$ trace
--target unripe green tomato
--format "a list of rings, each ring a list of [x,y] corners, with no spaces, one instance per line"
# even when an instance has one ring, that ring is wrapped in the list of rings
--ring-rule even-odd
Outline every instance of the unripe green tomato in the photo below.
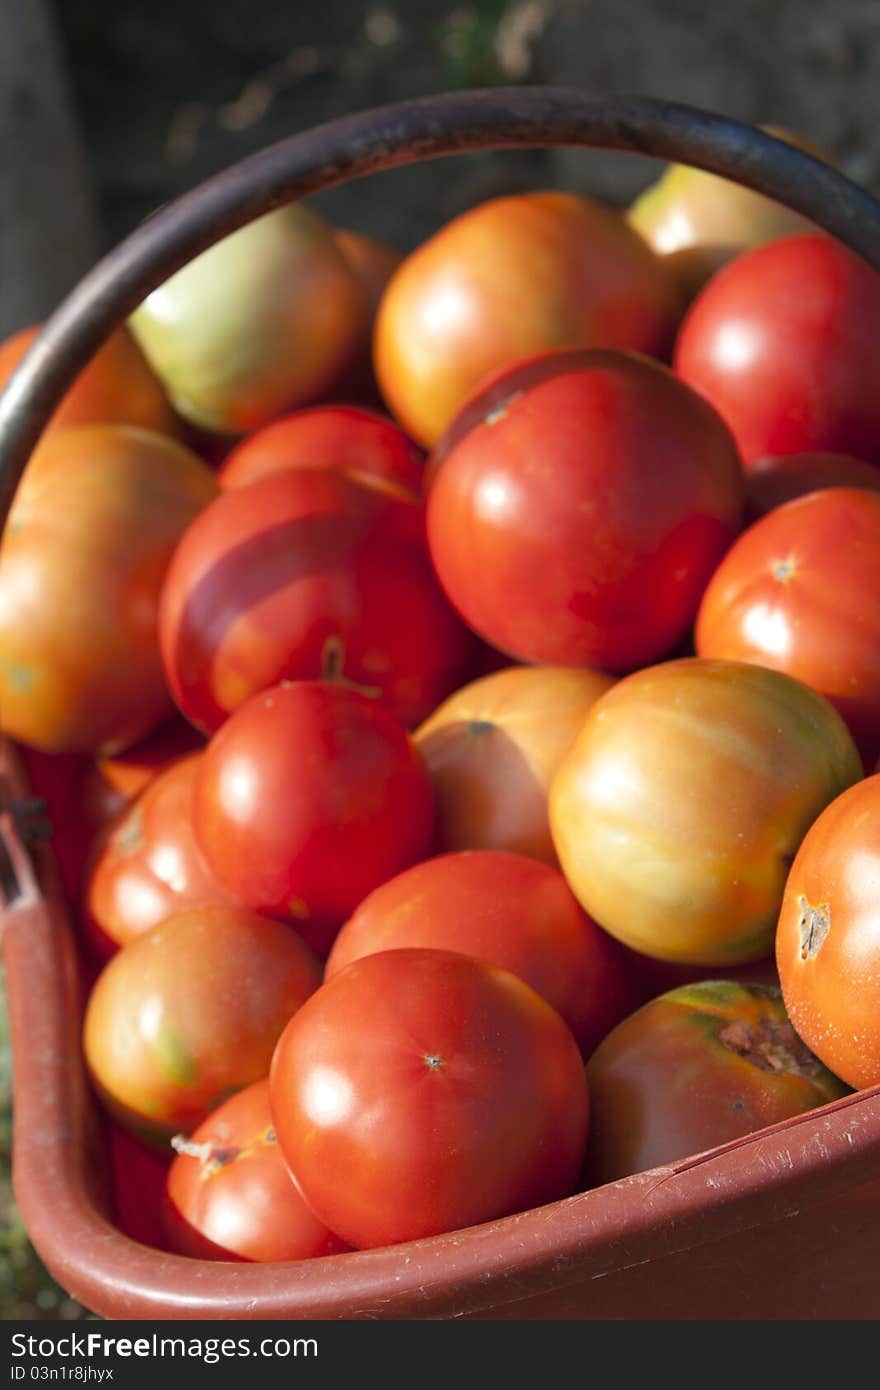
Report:
[[[310,210],[296,204],[275,210],[231,234],[189,263],[148,296],[128,321],[140,347],[162,381],[177,411],[194,425],[217,432],[242,433],[261,424],[280,411],[311,403],[321,396],[345,367],[358,341],[363,315],[363,291],[328,226]]]

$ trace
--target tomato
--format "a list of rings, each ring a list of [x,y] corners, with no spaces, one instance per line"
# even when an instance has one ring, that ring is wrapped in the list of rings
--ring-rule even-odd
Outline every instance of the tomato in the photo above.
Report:
[[[222,487],[238,487],[287,468],[331,468],[373,475],[400,486],[417,497],[421,493],[424,469],[421,452],[394,422],[367,408],[344,405],[324,405],[301,411],[265,425],[240,443],[229,455],[218,473],[218,481]]]
[[[613,678],[595,670],[561,667],[510,667],[472,682],[449,697],[415,732],[415,739],[433,782],[438,814],[437,846],[443,849],[506,849],[556,864],[547,811],[547,798],[552,777],[595,700],[613,684]]]
[[[290,1177],[280,1153],[270,1114],[268,1079],[263,1079],[239,1092],[216,1109],[187,1140],[174,1142],[178,1152],[168,1172],[162,1209],[164,1231],[171,1250],[196,1258],[259,1261],[291,1261],[337,1253],[349,1247],[312,1214]]]
[[[204,747],[204,736],[180,717],[173,717],[145,739],[117,754],[93,760],[88,765],[83,776],[80,791],[80,811],[90,829],[94,832],[107,824],[146,787],[157,774],[177,760]]]
[[[290,1172],[315,1214],[354,1247],[375,1247],[453,1230],[556,1200],[572,1193],[583,1157],[589,1109],[583,1062],[568,1026],[532,988],[511,974],[465,955],[438,950],[400,949],[362,957],[324,983],[287,1026],[276,1050],[270,1073],[270,1104],[278,1141]]]
[[[194,840],[192,826],[193,786],[201,755],[193,754],[177,761],[154,777],[139,795],[106,829],[94,848],[83,895],[83,919],[90,945],[101,958],[176,913],[189,908],[234,903],[232,896],[222,888],[206,864]]]
[[[235,713],[209,743],[197,770],[193,798],[193,824],[196,840],[217,880],[236,898],[256,909],[291,917],[318,951],[325,954],[338,928],[360,901],[380,883],[428,854],[431,848],[434,810],[430,780],[411,738],[391,714],[356,691],[329,683],[293,681],[254,697]]]
[[[487,376],[525,357],[557,348],[608,346],[661,355],[670,347],[684,305],[674,277],[618,213],[572,193],[542,192],[492,199],[456,218],[406,258],[389,283],[378,310],[374,342],[374,358],[378,383],[395,417],[418,442],[433,446],[463,403]]]
[[[880,395],[876,388],[880,362],[880,276],[847,248],[825,236],[789,237],[746,253],[719,271],[694,302],[683,322],[674,357],[678,374],[715,406],[733,431],[747,468],[757,458],[819,450],[847,453],[880,464]]]
[[[788,236],[815,233],[815,226],[790,208],[740,184],[704,170],[687,165],[669,164],[660,177],[639,195],[626,214],[627,219],[673,270],[690,299],[719,268],[746,250]],[[789,131],[767,127],[767,132],[828,163],[825,153]]]
[[[562,1015],[586,1057],[609,1029],[642,1001],[623,949],[584,914],[558,870],[514,853],[484,850],[441,855],[409,869],[380,885],[360,904],[336,938],[325,965],[326,980],[361,956],[403,947],[431,947],[461,952],[511,971],[537,991]]]
[[[746,482],[748,519],[754,520],[786,502],[814,491],[835,487],[857,487],[880,492],[880,470],[874,465],[848,455],[828,451],[757,458],[750,466]]]
[[[108,1125],[108,1145],[110,1159],[114,1222],[124,1235],[143,1244],[160,1249],[168,1249],[161,1213],[167,1175],[173,1156],[173,1149],[157,1150],[139,1140],[111,1121]]]
[[[586,1065],[593,1113],[584,1174],[584,1186],[597,1186],[652,1168],[673,1163],[837,1099],[849,1091],[801,1042],[787,1017],[778,988],[714,980],[682,986],[651,1001],[609,1033]]]
[[[827,698],[845,719],[867,766],[880,755],[880,497],[875,492],[840,488],[816,492],[781,506],[753,525],[734,544],[714,574],[703,597],[696,626],[696,648],[699,655],[751,661],[794,676]]]
[[[465,620],[488,642],[524,662],[630,669],[668,654],[687,633],[708,578],[740,527],[743,498],[742,470],[730,435],[714,411],[663,367],[633,354],[597,350],[551,354],[516,368],[465,407],[462,429],[455,426],[442,446],[427,501],[428,543],[441,584]]]
[[[187,532],[175,554],[162,595],[160,619],[161,644],[168,683],[181,709],[198,728],[214,730],[250,696],[285,679],[306,679],[321,676],[329,641],[344,651],[344,677],[380,696],[391,711],[409,725],[419,721],[454,687],[470,656],[471,637],[450,607],[433,574],[423,545],[423,507],[379,480],[327,470],[288,470],[221,494]]]
[[[0,705],[5,733],[48,752],[114,753],[145,736],[174,710],[163,675],[157,633],[159,595],[171,554],[189,522],[217,491],[210,470],[184,447],[160,435],[125,426],[96,426],[54,431],[34,454],[15,498],[0,549]]]
[[[111,335],[79,375],[54,413],[43,437],[50,430],[92,424],[128,424],[165,433],[177,433],[178,426],[163,389],[128,331],[122,327]],[[0,344],[0,390],[4,385],[38,335],[42,325],[36,325],[20,331]]]
[[[81,786],[90,763],[82,756],[70,754],[47,754],[20,744],[15,750],[22,764],[30,793],[45,804],[40,818],[51,828],[51,846],[64,893],[69,901],[78,900],[82,875],[88,857],[93,827],[80,813]],[[0,719],[0,733],[4,726]]]
[[[267,1074],[275,1045],[289,1019],[320,982],[319,962],[292,928],[240,908],[216,906],[180,912],[129,943],[108,962],[91,991],[84,1019],[83,1050],[91,1078],[108,1112],[125,1128],[154,1143],[193,1129],[226,1097]]]
[[[776,935],[776,961],[786,1006],[797,1033],[822,1061],[851,1086],[858,1089],[880,1083],[880,904],[880,776],[873,775],[843,793],[824,811],[807,833],[789,872]]]
[[[130,327],[181,416],[198,427],[224,433],[244,433],[279,413],[318,400],[347,365],[355,349],[363,316],[363,290],[324,220],[301,204],[290,204],[263,215],[203,252],[150,294],[129,319]]]
[[[843,721],[827,701],[789,676],[741,662],[690,658],[644,669],[619,682],[594,705],[552,784],[549,803],[551,827],[562,870],[585,910],[605,929],[637,951],[664,960],[695,965],[740,964],[769,955],[789,862],[812,822],[832,799],[863,775],[859,756]]]

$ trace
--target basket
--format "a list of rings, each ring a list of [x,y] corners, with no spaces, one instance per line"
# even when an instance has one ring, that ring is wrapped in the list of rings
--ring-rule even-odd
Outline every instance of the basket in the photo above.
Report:
[[[403,1245],[286,1264],[251,1264],[199,1261],[159,1252],[121,1234],[110,1218],[104,1137],[82,1066],[79,1037],[84,988],[70,917],[50,847],[27,842],[27,785],[12,745],[0,739],[0,906],[14,1067],[14,1187],[28,1234],[54,1277],[88,1308],[110,1318],[161,1319],[872,1319],[880,1316],[880,1284],[872,1265],[880,1243],[880,1087],[871,1088],[695,1157],[491,1223]],[[200,251],[274,206],[370,172],[421,159],[481,149],[548,145],[597,146],[684,162],[718,173],[784,202],[836,236],[880,270],[880,205],[833,169],[765,133],[701,110],[639,98],[597,97],[576,89],[533,87],[449,94],[388,106],[335,121],[282,141],[208,181],[143,224],[88,275],[55,312],[0,399],[0,526],[34,444],[59,399],[106,337],[150,291]]]

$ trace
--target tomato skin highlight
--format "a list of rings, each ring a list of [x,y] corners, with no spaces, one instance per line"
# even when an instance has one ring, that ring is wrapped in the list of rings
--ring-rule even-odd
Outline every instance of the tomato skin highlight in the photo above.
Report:
[[[620,681],[595,703],[551,787],[550,820],[562,870],[584,909],[611,934],[642,954],[681,964],[725,966],[746,963],[769,955],[790,860],[813,821],[832,799],[864,775],[859,755],[844,722],[828,702],[791,677],[748,663],[685,657],[645,669]]]
[[[419,946],[459,951],[511,971],[539,992],[564,1017],[586,1057],[610,1028],[642,1002],[634,971],[629,969],[626,953],[583,912],[558,870],[518,854],[486,850],[443,854],[411,868],[382,884],[363,900],[337,936],[325,966],[327,980],[352,961],[377,951]]]
[[[872,765],[880,752],[880,495],[857,488],[835,488],[813,493],[779,507],[748,529],[734,542],[712,577],[703,596],[696,624],[696,651],[702,656],[755,662],[795,677],[828,699],[849,726],[866,766]]]
[[[567,193],[539,192],[489,200],[456,218],[405,259],[390,281],[379,305],[374,336],[374,361],[378,383],[393,415],[417,442],[432,448],[468,396],[491,374],[527,356],[554,349],[602,346],[630,349],[661,356],[671,347],[684,303],[673,275],[618,214],[591,200]]]
[[[613,684],[613,678],[600,671],[580,668],[507,666],[470,682],[448,697],[413,734],[433,782],[438,812],[437,846],[443,850],[490,849],[526,854],[550,864],[557,864],[548,818],[547,801],[551,780],[594,701]]]
[[[714,980],[682,986],[656,998],[612,1030],[587,1063],[587,1073],[594,1113],[584,1172],[584,1186],[597,1186],[655,1167],[673,1163],[843,1096],[850,1089],[819,1062],[796,1036],[777,988]]]
[[[317,959],[293,929],[244,909],[215,906],[178,913],[124,946],[105,966],[91,991],[83,1023],[83,1048],[88,1072],[103,1104],[122,1127],[152,1143],[164,1146],[177,1132],[189,1133],[227,1096],[266,1075],[276,1041],[293,1013],[317,987],[321,973]]]
[[[880,907],[880,776],[874,774],[844,792],[819,816],[805,837],[789,873],[776,934],[776,959],[785,1005],[800,1037],[830,1069],[856,1090],[880,1083]]]
[[[270,1070],[270,1104],[278,1139],[292,1175],[315,1213],[353,1246],[369,1248],[457,1229],[556,1200],[572,1192],[583,1157],[590,1105],[582,1059],[568,1026],[536,992],[508,972],[452,952],[412,948],[382,952],[357,960],[328,980],[282,1034]]]
[[[236,712],[214,736],[202,757],[194,783],[193,824],[196,841],[216,878],[235,898],[257,910],[293,919],[316,951],[325,955],[336,932],[358,903],[381,882],[428,855],[432,847],[434,804],[430,781],[416,747],[402,725],[375,702],[346,687],[320,682],[291,682],[258,695]]]
[[[0,701],[4,732],[47,753],[112,754],[141,740],[174,712],[160,658],[157,632],[160,595],[172,554],[189,523],[218,491],[210,469],[185,447],[160,434],[128,426],[83,426],[52,431],[32,455],[13,504],[0,547]]]
[[[269,1112],[268,1079],[263,1079],[237,1093],[206,1118],[173,1160],[167,1175],[161,1208],[163,1230],[170,1250],[196,1258],[265,1262],[299,1260],[337,1253],[349,1247],[314,1217],[292,1181],[280,1155]]]
[[[828,236],[791,236],[743,254],[717,273],[691,306],[682,323],[675,350],[675,369],[680,377],[712,403],[733,431],[746,468],[764,456],[819,451],[846,453],[875,464],[880,463],[880,399],[876,387],[880,357],[880,276],[854,253]]]
[[[555,353],[520,364],[468,403],[431,465],[427,509],[428,543],[434,565],[447,595],[468,624],[486,641],[521,662],[552,665],[588,665],[614,672],[629,670],[668,655],[688,633],[707,579],[740,528],[744,498],[743,474],[732,437],[716,412],[661,365],[634,353],[595,350]]]
[[[327,469],[295,469],[272,474],[241,488],[225,490],[180,540],[162,590],[159,623],[163,668],[175,701],[190,721],[210,733],[251,696],[284,680],[318,679],[324,671],[328,641],[340,647],[344,677],[379,694],[390,710],[407,724],[416,724],[454,687],[470,656],[473,638],[453,611],[431,569],[424,543],[424,516],[421,504],[385,480]]]

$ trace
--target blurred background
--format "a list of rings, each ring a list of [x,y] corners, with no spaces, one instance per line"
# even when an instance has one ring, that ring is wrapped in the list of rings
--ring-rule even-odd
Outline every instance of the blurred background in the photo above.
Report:
[[[335,116],[401,98],[470,86],[548,82],[579,85],[595,92],[627,91],[691,103],[745,120],[786,127],[818,145],[855,180],[880,193],[880,0],[733,0],[724,7],[693,0],[373,0],[65,0],[0,0],[0,125],[4,154],[0,175],[0,337],[45,316],[94,259],[160,205],[243,156],[283,136]],[[324,194],[313,202],[332,222],[409,249],[462,209],[492,195],[542,186],[575,189],[623,206],[657,174],[651,161],[590,151],[547,150],[463,156],[382,174]],[[0,1307],[5,1318],[79,1318],[85,1313],[52,1284],[29,1247],[16,1212],[9,1179],[10,1105],[7,1050],[0,1017]]]

